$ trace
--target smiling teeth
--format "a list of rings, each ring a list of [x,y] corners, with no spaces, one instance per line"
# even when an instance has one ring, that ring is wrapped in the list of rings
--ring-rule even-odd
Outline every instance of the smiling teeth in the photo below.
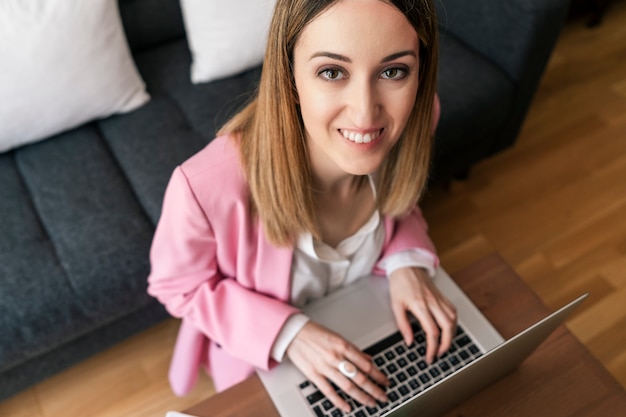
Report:
[[[349,140],[356,143],[369,143],[380,135],[380,131],[378,131],[371,133],[364,134],[342,130],[341,132],[344,137]]]

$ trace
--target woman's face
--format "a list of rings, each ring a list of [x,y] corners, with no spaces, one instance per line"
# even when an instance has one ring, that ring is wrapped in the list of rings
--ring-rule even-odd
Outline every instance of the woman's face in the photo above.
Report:
[[[302,32],[294,50],[294,76],[309,154],[314,174],[319,177],[369,174],[376,171],[403,131],[415,102],[418,87],[419,51],[418,35],[404,15],[393,6],[380,0],[340,0],[309,23]]]

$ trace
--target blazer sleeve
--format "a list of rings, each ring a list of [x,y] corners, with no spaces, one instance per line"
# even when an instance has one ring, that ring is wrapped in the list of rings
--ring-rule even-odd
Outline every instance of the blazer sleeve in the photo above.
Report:
[[[267,296],[241,284],[235,277],[225,277],[220,272],[217,259],[217,241],[209,219],[198,202],[182,170],[179,166],[173,174],[165,194],[162,212],[153,240],[150,254],[151,272],[148,278],[148,293],[158,299],[172,316],[185,319],[218,344],[230,354],[262,369],[268,369],[271,361],[270,354],[274,340],[280,331],[284,322],[298,310],[283,301]]]
[[[384,247],[381,260],[387,257],[407,250],[418,249],[426,252],[433,256],[435,268],[439,266],[439,259],[434,245],[428,234],[428,225],[422,214],[421,210],[417,205],[407,216],[398,219],[385,219],[387,225],[386,230],[390,235]]]

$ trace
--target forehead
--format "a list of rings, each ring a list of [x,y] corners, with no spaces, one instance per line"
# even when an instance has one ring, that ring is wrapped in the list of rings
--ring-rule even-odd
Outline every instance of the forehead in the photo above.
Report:
[[[414,28],[408,20],[396,7],[389,3],[381,0],[339,0],[308,23],[302,32],[296,45],[296,49],[315,50],[319,49],[328,50],[347,55],[358,55],[365,52],[374,53],[386,53],[392,50],[418,49],[419,45],[418,36]]]

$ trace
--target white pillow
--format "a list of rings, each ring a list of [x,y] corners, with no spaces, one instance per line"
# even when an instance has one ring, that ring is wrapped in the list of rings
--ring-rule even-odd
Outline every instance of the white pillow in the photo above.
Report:
[[[150,99],[132,58],[121,23],[117,0],[1,0],[0,5],[0,145],[0,152],[28,143],[36,141],[95,119],[136,109]]]
[[[181,0],[181,6],[183,14],[187,37],[192,56],[191,79],[193,83],[200,83],[231,76],[260,64],[263,60],[269,28],[276,0]]]

